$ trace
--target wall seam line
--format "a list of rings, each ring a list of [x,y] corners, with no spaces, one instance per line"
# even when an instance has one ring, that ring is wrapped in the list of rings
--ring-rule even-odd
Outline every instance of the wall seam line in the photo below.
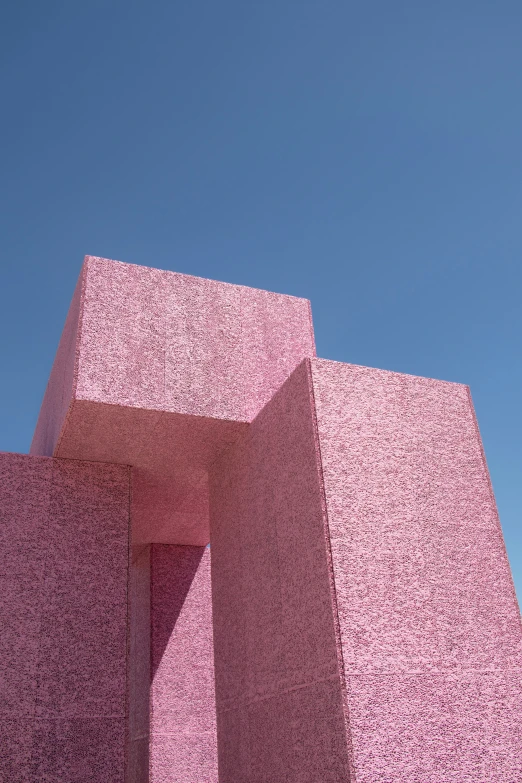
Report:
[[[337,597],[330,532],[320,441],[313,379],[311,359],[305,359],[312,412],[312,417],[315,449],[317,458],[317,467],[320,486],[320,493],[323,521],[323,528],[326,548],[328,572],[331,590],[331,604],[336,644],[337,661],[342,694],[342,705],[346,736],[348,763],[348,771],[350,783],[356,783],[356,777],[354,761],[354,755],[348,702],[347,685],[344,662]]]

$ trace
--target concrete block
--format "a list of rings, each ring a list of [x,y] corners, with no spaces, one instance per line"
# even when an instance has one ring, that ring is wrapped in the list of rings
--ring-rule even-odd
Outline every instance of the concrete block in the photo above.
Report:
[[[220,781],[312,781],[322,767],[322,780],[388,781],[447,783],[459,780],[511,782],[521,777],[520,734],[522,703],[516,673],[521,671],[522,634],[519,614],[489,478],[468,389],[459,385],[314,359],[301,364],[250,425],[249,430],[214,463],[210,483],[213,604]],[[310,718],[328,690],[335,706]],[[269,719],[255,723],[262,704]],[[299,691],[300,707],[296,716],[293,695]],[[326,748],[337,748],[334,766]]]
[[[42,600],[42,576],[36,564],[35,574],[30,573],[28,569],[6,572],[0,579],[0,595],[2,599],[0,605],[0,657],[1,665],[0,688],[0,720],[13,718],[34,716],[38,678],[37,673],[41,628]],[[11,556],[10,565],[15,560]]]
[[[12,783],[26,783],[36,781],[32,774],[31,760],[32,756],[34,724],[34,716],[18,717],[13,717],[16,713],[16,707],[10,715],[2,713],[0,717],[0,731],[1,735],[0,750],[0,780]]]
[[[133,541],[205,546],[209,537],[206,478],[209,465],[226,445],[237,436],[303,357],[315,354],[308,300],[92,257],[86,257],[46,392],[30,453],[72,459],[99,460],[132,465],[136,472],[133,495]],[[203,482],[203,500],[187,510],[188,500]]]
[[[45,458],[29,458],[24,455],[0,453],[0,597],[0,663],[0,716],[9,721],[8,726],[16,726],[18,720],[29,720],[34,716],[36,697],[38,657],[41,631],[41,617],[45,600],[44,586],[45,568],[49,545],[46,535],[49,525],[49,507],[51,490],[52,460]],[[5,764],[11,764],[10,757],[5,759]]]

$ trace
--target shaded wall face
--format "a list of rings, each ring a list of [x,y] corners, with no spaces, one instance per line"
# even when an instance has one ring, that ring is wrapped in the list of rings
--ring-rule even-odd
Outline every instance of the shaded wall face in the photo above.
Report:
[[[130,571],[129,737],[128,761],[128,783],[217,783],[217,745],[215,712],[214,665],[210,584],[210,550],[205,547],[150,545],[133,554]]]
[[[336,783],[349,780],[349,759],[342,699],[339,653],[336,638],[327,544],[307,368],[303,363],[256,418],[245,435],[214,465],[210,485],[212,580],[220,783],[288,781]]]
[[[2,724],[2,750],[0,754],[0,778],[11,783],[64,783],[123,783],[125,750],[127,595],[127,562],[129,523],[129,481],[128,468],[0,453],[0,585],[3,599],[0,605],[1,649],[0,707]]]
[[[217,751],[210,571],[210,549],[203,547],[155,545],[151,545],[151,638],[150,735],[150,783],[217,783]]]

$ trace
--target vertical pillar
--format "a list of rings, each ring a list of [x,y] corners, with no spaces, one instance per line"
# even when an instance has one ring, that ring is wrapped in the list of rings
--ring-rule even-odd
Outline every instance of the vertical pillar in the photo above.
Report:
[[[211,598],[210,593],[210,549],[205,547],[152,544],[142,549],[135,557],[131,566],[132,598],[131,605],[130,710],[129,783],[217,783],[217,762]]]
[[[211,476],[211,503],[212,592],[214,623],[219,770],[220,783],[284,781],[288,783],[337,783],[350,780],[350,757],[343,700],[343,674],[335,618],[331,568],[328,555],[326,523],[314,431],[314,421],[306,364],[302,364],[256,417],[246,434],[214,464]]]
[[[150,783],[217,783],[217,742],[216,737],[212,621],[210,587],[210,549],[203,547],[163,545],[154,544],[151,548],[151,691]]]
[[[151,630],[151,595],[150,591],[151,575],[151,545],[146,545],[139,547],[129,547],[129,632],[128,673],[128,718],[126,783],[149,783],[150,710]]]

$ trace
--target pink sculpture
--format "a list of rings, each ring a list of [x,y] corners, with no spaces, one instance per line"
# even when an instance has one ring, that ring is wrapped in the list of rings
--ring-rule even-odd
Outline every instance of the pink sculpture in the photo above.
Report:
[[[496,783],[522,782],[522,626],[468,387],[317,359],[307,300],[87,256],[75,292],[40,413],[30,455],[0,454],[1,619],[0,678],[0,779],[16,783]]]

